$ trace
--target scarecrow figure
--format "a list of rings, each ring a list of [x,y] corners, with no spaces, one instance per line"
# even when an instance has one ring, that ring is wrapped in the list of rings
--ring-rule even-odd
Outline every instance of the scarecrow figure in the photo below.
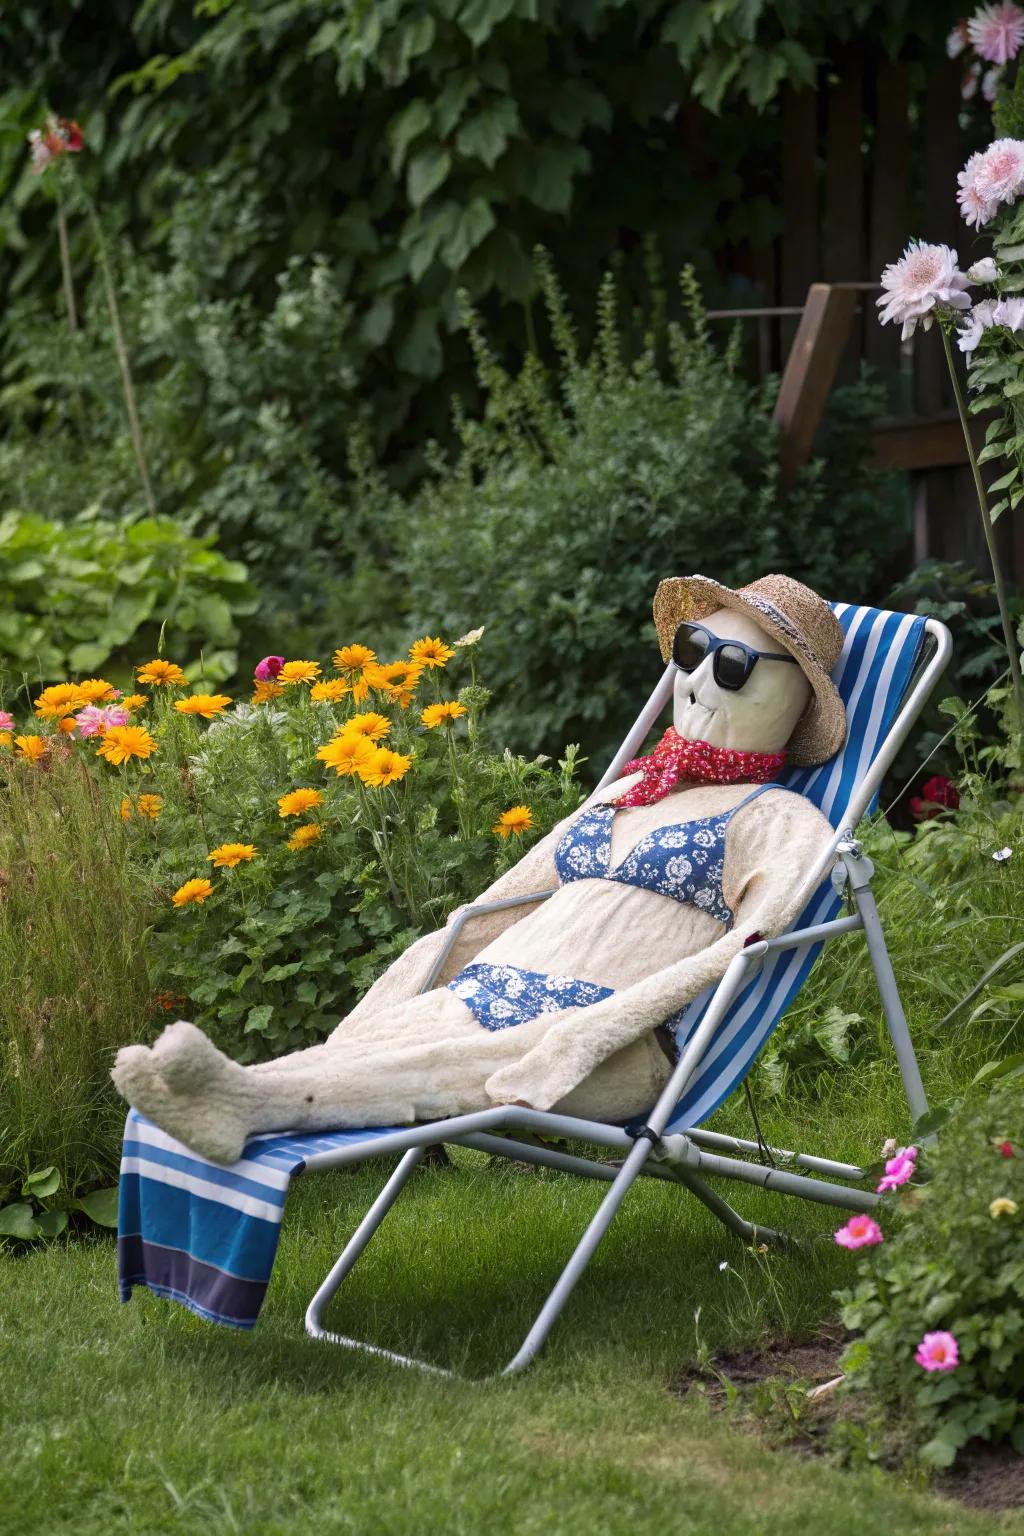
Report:
[[[817,764],[834,755],[846,736],[845,710],[830,676],[842,646],[841,628],[828,605],[806,586],[783,575],[769,575],[735,591],[700,575],[661,582],[653,610],[663,658],[674,662],[673,723],[657,747],[535,845],[478,899],[482,903],[537,893],[538,900],[466,921],[430,991],[421,990],[449,936],[444,928],[415,942],[393,963],[324,1043],[266,1063],[243,1068],[219,1051],[202,1031],[183,1020],[170,1025],[152,1048],[134,1044],[119,1051],[112,1078],[131,1105],[201,1155],[226,1164],[238,1160],[247,1138],[260,1132],[355,1128],[432,1120],[509,1103],[615,1122],[642,1113],[656,1099],[677,1057],[673,1021],[754,935],[771,938],[790,927],[810,894],[806,879],[833,831],[812,803],[771,783],[784,764]]]

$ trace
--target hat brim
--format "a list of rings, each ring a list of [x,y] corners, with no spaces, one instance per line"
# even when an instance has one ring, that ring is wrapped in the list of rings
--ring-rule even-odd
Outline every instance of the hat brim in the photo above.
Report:
[[[711,578],[696,576],[665,579],[658,585],[654,601],[654,618],[663,661],[670,660],[675,631],[682,621],[697,622],[719,609],[726,608],[747,614],[797,661],[812,687],[812,697],[794,729],[787,748],[787,761],[796,766],[814,765],[827,761],[840,749],[846,739],[847,725],[845,706],[829,673],[801,643],[796,632],[788,632],[782,623],[745,597]]]

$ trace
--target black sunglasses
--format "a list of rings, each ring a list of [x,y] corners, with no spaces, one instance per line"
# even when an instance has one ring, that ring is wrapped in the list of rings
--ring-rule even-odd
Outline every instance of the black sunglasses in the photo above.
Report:
[[[775,653],[759,651],[737,640],[720,638],[701,625],[683,621],[678,627],[673,640],[672,659],[676,666],[685,671],[694,671],[709,654],[713,654],[713,676],[716,683],[724,690],[738,691],[745,685],[759,659],[770,659],[798,664],[795,657],[787,653]]]

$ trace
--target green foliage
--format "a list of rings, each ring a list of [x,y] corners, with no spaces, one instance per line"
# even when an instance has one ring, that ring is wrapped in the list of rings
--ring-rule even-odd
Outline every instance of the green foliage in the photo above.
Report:
[[[117,1226],[117,1186],[94,1191],[83,1197],[71,1200],[60,1193],[61,1175],[54,1166],[28,1172],[21,1185],[21,1199],[0,1207],[0,1247],[4,1238],[27,1242],[59,1236],[67,1228],[71,1211],[81,1212],[97,1225],[108,1228]]]
[[[1002,1082],[967,1106],[945,1130],[938,1149],[927,1156],[928,1181],[921,1187],[906,1187],[902,1199],[906,1219],[865,1262],[863,1277],[841,1296],[844,1324],[862,1335],[844,1356],[851,1388],[893,1441],[909,1442],[931,1467],[949,1467],[968,1440],[1008,1441],[1024,1455],[1024,1217],[1024,1089],[1020,1079]],[[915,1350],[925,1332],[952,1332],[959,1346],[959,1364],[951,1372],[926,1372],[914,1362]],[[1009,1199],[1017,1208],[992,1215],[992,1201]]]
[[[190,538],[168,518],[104,520],[87,513],[64,525],[13,510],[0,516],[0,672],[44,682],[107,668],[118,681],[130,677],[128,656],[155,650],[161,636],[198,669],[203,645],[202,671],[212,680],[229,676],[236,668],[237,620],[256,606],[244,567],[212,549],[212,539]]]
[[[474,312],[466,318],[485,406],[480,420],[458,416],[460,446],[452,461],[438,460],[410,509],[397,497],[386,513],[412,623],[458,632],[485,617],[491,626],[489,663],[499,700],[492,724],[517,750],[535,751],[567,737],[583,740],[599,764],[617,746],[660,670],[649,606],[659,579],[679,571],[712,570],[723,581],[741,583],[771,569],[784,570],[832,596],[864,591],[899,531],[886,498],[887,479],[864,467],[863,418],[879,408],[874,388],[864,383],[842,393],[831,456],[808,466],[788,498],[779,490],[771,386],[751,387],[737,369],[736,338],[721,352],[713,342],[690,271],[682,278],[688,320],[651,337],[632,358],[611,277],[601,287],[593,348],[583,353],[550,262],[539,262],[557,368],[549,373],[531,356],[517,373],[501,368]]]
[[[59,282],[46,182],[29,177],[23,137],[49,106],[82,120],[87,146],[77,164],[107,216],[126,232],[131,250],[167,272],[173,264],[184,174],[192,194],[214,210],[206,243],[215,298],[229,305],[245,294],[266,314],[291,261],[322,256],[352,317],[343,360],[354,369],[378,441],[408,455],[423,429],[443,431],[450,392],[470,388],[468,357],[458,330],[458,287],[480,304],[502,353],[528,345],[536,287],[529,254],[538,240],[551,248],[573,292],[593,292],[608,260],[622,252],[630,295],[643,289],[643,238],[653,237],[670,268],[695,258],[706,272],[716,251],[765,245],[781,232],[781,210],[775,194],[750,189],[778,185],[779,94],[814,84],[821,65],[869,32],[888,56],[938,55],[953,11],[911,0],[894,7],[874,1],[647,0],[625,7],[620,0],[383,0],[237,0],[186,8],[169,0],[113,0],[100,30],[75,6],[44,18],[17,8],[0,19],[0,52],[19,61],[19,84],[0,97],[0,245],[11,294],[51,303]],[[21,348],[21,303],[4,316],[8,348]],[[71,228],[79,279],[90,260]],[[175,367],[147,355],[148,368]]]

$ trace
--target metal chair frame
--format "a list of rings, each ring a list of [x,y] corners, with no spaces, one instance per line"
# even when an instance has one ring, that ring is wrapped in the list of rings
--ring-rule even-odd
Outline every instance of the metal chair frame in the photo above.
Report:
[[[363,1143],[308,1156],[304,1171],[322,1170],[400,1152],[402,1158],[311,1300],[305,1316],[306,1332],[313,1338],[434,1374],[451,1375],[446,1369],[330,1330],[323,1325],[325,1310],[389,1212],[430,1145],[461,1146],[606,1182],[610,1186],[519,1349],[499,1374],[516,1375],[534,1360],[632,1185],[640,1176],[671,1180],[690,1192],[742,1241],[786,1246],[787,1234],[747,1222],[706,1181],[708,1174],[852,1211],[869,1212],[881,1197],[854,1186],[865,1178],[865,1168],[807,1154],[769,1147],[773,1167],[741,1156],[762,1151],[759,1143],[695,1128],[673,1134],[665,1129],[731,1004],[769,953],[795,950],[854,931],[863,931],[912,1118],[916,1121],[928,1110],[924,1089],[871,886],[873,868],[853,833],[949,660],[953,640],[944,625],[929,619],[924,630],[933,652],[921,662],[889,732],[852,797],[846,822],[823,852],[813,873],[816,885],[833,861],[832,883],[848,892],[853,914],[747,945],[731,962],[641,1130],[507,1105],[399,1130]],[[671,697],[674,668],[670,663],[594,793],[619,777],[623,765],[637,753]],[[545,900],[552,891],[469,907],[452,925],[446,944],[423,987],[433,986],[463,925],[478,915]],[[536,1139],[546,1135],[591,1144],[626,1156],[614,1166],[545,1145]]]

